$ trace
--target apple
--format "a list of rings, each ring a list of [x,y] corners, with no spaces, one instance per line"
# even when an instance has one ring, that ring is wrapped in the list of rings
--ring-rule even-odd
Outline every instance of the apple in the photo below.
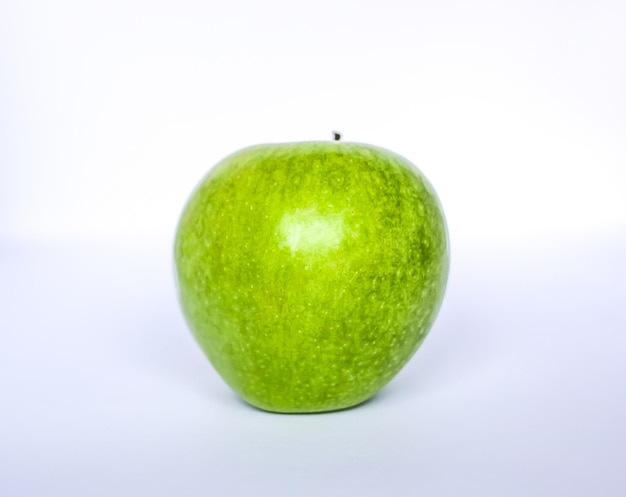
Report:
[[[384,149],[365,144],[331,141],[257,145],[238,151],[212,168],[193,192],[182,213],[175,236],[174,253],[179,300],[188,325],[211,363],[227,384],[251,405],[272,412],[295,413],[332,411],[358,405],[374,395],[398,373],[422,343],[434,321],[444,295],[449,265],[449,245],[445,217],[433,187],[419,170],[403,157]]]

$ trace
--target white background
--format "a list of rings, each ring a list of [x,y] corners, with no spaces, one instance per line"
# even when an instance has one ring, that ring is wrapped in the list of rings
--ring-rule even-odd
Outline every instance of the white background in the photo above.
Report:
[[[626,3],[616,0],[572,1],[304,1],[3,1],[0,5],[0,496],[173,496],[238,495],[621,496],[626,494]],[[262,413],[245,405],[221,382],[190,337],[178,309],[172,276],[171,245],[177,218],[190,191],[212,165],[235,150],[254,143],[328,139],[337,128],[346,140],[370,143],[394,150],[417,164],[437,188],[448,218],[452,244],[452,267],[446,300],[430,337],[402,373],[372,401],[356,409],[323,415],[290,416]]]

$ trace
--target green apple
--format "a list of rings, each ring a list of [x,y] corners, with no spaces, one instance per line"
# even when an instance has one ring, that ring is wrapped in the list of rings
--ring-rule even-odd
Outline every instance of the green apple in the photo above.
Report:
[[[332,411],[354,406],[370,398],[394,377],[418,349],[432,325],[445,292],[449,263],[449,245],[445,219],[435,191],[421,172],[406,159],[382,148],[349,142],[307,142],[253,146],[232,154],[210,170],[188,200],[177,227],[174,251],[179,298],[188,326],[212,364],[227,384],[249,403],[264,410],[287,413]]]

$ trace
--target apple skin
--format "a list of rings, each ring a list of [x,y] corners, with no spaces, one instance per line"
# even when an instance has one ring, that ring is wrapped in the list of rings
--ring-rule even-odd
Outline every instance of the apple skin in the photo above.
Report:
[[[401,156],[374,146],[345,142],[306,142],[252,146],[232,154],[209,171],[188,200],[179,222],[173,248],[180,304],[190,329],[217,372],[245,401],[263,410],[286,413],[302,413],[332,411],[354,406],[370,398],[394,377],[417,350],[431,328],[444,294],[449,269],[449,244],[445,219],[434,189],[418,169]]]

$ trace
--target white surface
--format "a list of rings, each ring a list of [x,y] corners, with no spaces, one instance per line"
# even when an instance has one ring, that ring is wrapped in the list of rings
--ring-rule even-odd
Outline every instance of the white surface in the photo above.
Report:
[[[622,0],[434,1],[268,1],[8,0],[0,6],[0,497],[342,495],[515,496],[622,496],[626,495],[626,310],[626,65],[626,4]],[[386,147],[414,161],[434,183],[444,205],[452,239],[452,270],[448,294],[434,330],[409,366],[372,402],[350,411],[316,416],[275,416],[246,407],[223,385],[191,339],[178,311],[171,274],[171,243],[176,221],[190,190],[211,165],[237,149],[259,142],[328,139],[335,128],[347,139]]]
[[[0,329],[4,330],[0,362],[1,421],[0,426],[0,496],[95,496],[308,495],[553,496],[623,496],[626,492],[626,429],[625,305],[626,285],[626,240],[558,246],[541,255],[528,254],[521,260],[495,253],[455,259],[447,299],[433,331],[406,369],[372,401],[353,410],[321,415],[277,415],[260,412],[239,401],[221,381],[191,339],[178,310],[168,262],[170,243],[154,243],[124,248],[78,245],[4,244],[0,252]]]

